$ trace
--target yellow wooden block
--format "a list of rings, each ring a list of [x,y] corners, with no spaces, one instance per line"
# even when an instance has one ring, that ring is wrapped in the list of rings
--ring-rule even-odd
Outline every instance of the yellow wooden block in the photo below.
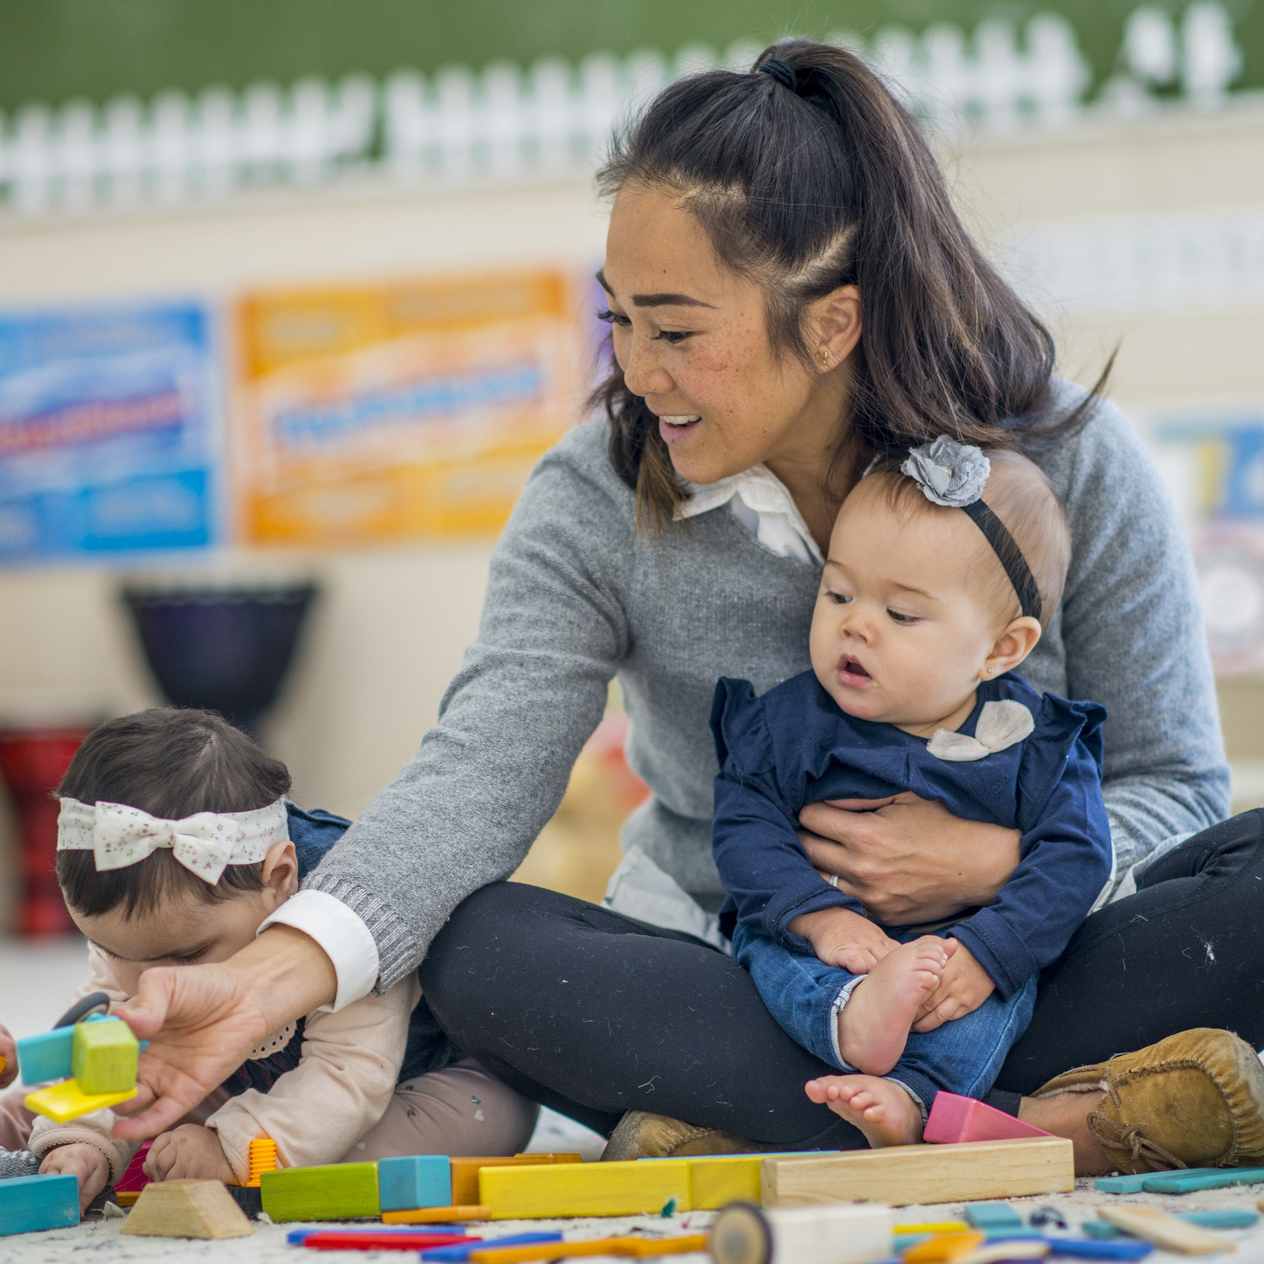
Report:
[[[519,1154],[512,1156],[459,1156],[450,1159],[451,1190],[451,1200],[454,1205],[474,1205],[480,1202],[478,1190],[478,1173],[484,1166],[533,1166],[581,1163],[581,1157],[578,1153]]]
[[[683,1160],[689,1165],[691,1206],[693,1210],[718,1210],[733,1201],[746,1201],[758,1204],[761,1196],[761,1175],[762,1153],[693,1157]]]
[[[591,1240],[556,1242],[523,1246],[497,1248],[493,1245],[470,1252],[470,1260],[475,1264],[525,1264],[532,1261],[548,1261],[562,1258],[601,1255],[619,1257],[648,1258],[677,1254],[706,1252],[708,1241],[706,1233],[665,1238],[625,1237]]]
[[[479,1202],[491,1207],[491,1219],[657,1214],[674,1199],[676,1211],[692,1210],[688,1161],[677,1160],[646,1163],[636,1161],[532,1167],[484,1167],[479,1173]]]
[[[58,1123],[63,1123],[86,1114],[115,1105],[136,1096],[136,1087],[126,1091],[98,1094],[86,1094],[76,1080],[70,1079],[27,1094],[24,1100],[27,1108]]]
[[[1072,1191],[1075,1187],[1072,1142],[1055,1136],[939,1145],[914,1145],[796,1157],[770,1157],[762,1160],[762,1202],[765,1207],[794,1207],[872,1199],[896,1206],[1004,1198]]]
[[[490,1218],[491,1208],[479,1205],[455,1205],[446,1207],[435,1207],[382,1212],[381,1216],[382,1222],[388,1224],[444,1224],[470,1220],[486,1220]]]
[[[901,1224],[894,1225],[893,1232],[898,1235],[910,1235],[963,1233],[970,1231],[970,1226],[964,1222],[949,1221],[945,1222]]]

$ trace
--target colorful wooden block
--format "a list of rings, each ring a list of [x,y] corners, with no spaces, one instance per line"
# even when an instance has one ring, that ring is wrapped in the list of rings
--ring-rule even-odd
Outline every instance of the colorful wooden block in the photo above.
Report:
[[[972,1254],[986,1242],[986,1234],[976,1231],[969,1231],[962,1233],[936,1235],[909,1248],[903,1255],[903,1264],[947,1264]]]
[[[491,1208],[475,1204],[425,1208],[402,1211],[382,1212],[382,1223],[403,1225],[412,1224],[445,1224],[476,1220],[486,1220],[490,1218]]]
[[[784,1209],[762,1209],[747,1203],[734,1203],[720,1212],[710,1230],[709,1248],[714,1264],[865,1264],[888,1259],[892,1250],[892,1213],[889,1207],[856,1205]]]
[[[406,1156],[382,1158],[378,1161],[379,1199],[382,1212],[452,1205],[451,1160],[446,1156]]]
[[[733,1201],[747,1201],[758,1203],[760,1198],[761,1162],[770,1152],[689,1157],[682,1159],[689,1164],[691,1183],[691,1204],[693,1210],[718,1210]],[[683,1161],[678,1159],[639,1159],[640,1162]],[[803,1152],[781,1152],[782,1156],[799,1155]]]
[[[470,1264],[525,1264],[529,1262],[598,1255],[628,1258],[650,1258],[676,1254],[699,1253],[707,1251],[708,1237],[704,1233],[660,1238],[638,1237],[622,1237],[587,1240],[575,1240],[530,1246],[507,1247],[492,1241],[477,1245],[469,1253]]]
[[[941,1091],[935,1096],[923,1134],[923,1141],[940,1144],[963,1143],[1033,1137],[1046,1137],[1050,1134],[975,1099]]]
[[[1050,1254],[1050,1245],[1042,1236],[1036,1235],[1030,1239],[996,1241],[992,1241],[970,1253],[960,1264],[1008,1264],[1031,1259],[1042,1259]]]
[[[517,1247],[551,1244],[555,1252],[563,1237],[559,1231],[546,1232],[532,1232],[506,1236],[495,1239],[470,1239],[463,1243],[423,1250],[420,1259],[427,1264],[466,1264],[474,1250],[482,1246],[490,1247],[497,1245],[502,1249]]]
[[[1149,1174],[1141,1185],[1144,1192],[1178,1194],[1249,1184],[1264,1183],[1264,1168],[1222,1168],[1195,1172],[1180,1170]]]
[[[689,1164],[683,1160],[650,1163],[620,1162],[538,1166],[484,1167],[479,1174],[479,1202],[491,1207],[491,1219],[616,1215],[657,1214],[673,1199],[677,1211],[691,1210]]]
[[[125,1091],[97,1094],[86,1094],[76,1080],[70,1079],[35,1091],[26,1095],[24,1102],[29,1110],[47,1117],[58,1123],[63,1123],[86,1114],[116,1105],[137,1095],[135,1086]]]
[[[864,1199],[880,1200],[893,1205],[963,1201],[1068,1192],[1074,1188],[1073,1149],[1068,1139],[1049,1137],[928,1146],[918,1145],[841,1152],[828,1155],[765,1158],[762,1163],[761,1190],[764,1207],[795,1207]]]
[[[964,1207],[964,1217],[970,1226],[991,1233],[1015,1229],[1022,1229],[1026,1226],[1022,1218],[1007,1202],[983,1202]]]
[[[178,1179],[164,1182],[152,1182],[143,1189],[119,1231],[121,1235],[154,1236],[215,1240],[250,1236],[255,1230],[221,1182],[213,1180]]]
[[[68,1077],[72,1074],[72,1056],[74,1027],[65,1027],[23,1038],[16,1042],[20,1071],[23,1083],[31,1086]]]
[[[77,1178],[72,1175],[36,1175],[0,1180],[0,1236],[77,1225],[80,1219]]]
[[[377,1163],[355,1163],[284,1169],[261,1173],[262,1209],[274,1222],[301,1220],[341,1220],[377,1216],[380,1212]]]
[[[1085,1239],[1048,1238],[1052,1255],[1083,1259],[1133,1261],[1145,1257],[1154,1250],[1150,1243],[1134,1241],[1094,1241]]]
[[[1154,1245],[1184,1254],[1210,1254],[1225,1250],[1229,1244],[1215,1232],[1183,1221],[1164,1211],[1142,1205],[1117,1203],[1097,1208],[1101,1218]]]
[[[559,1164],[577,1164],[581,1162],[580,1154],[520,1154],[512,1156],[463,1156],[450,1158],[451,1203],[455,1205],[477,1205],[480,1201],[478,1190],[478,1172],[485,1166],[543,1166]]]
[[[465,1234],[405,1232],[380,1229],[376,1231],[355,1230],[321,1231],[299,1235],[299,1243],[307,1249],[322,1250],[399,1250],[418,1251],[461,1243],[469,1240]]]
[[[127,1024],[116,1018],[103,1021],[78,1023],[73,1028],[72,1051],[72,1074],[87,1095],[135,1090],[139,1052],[139,1042]]]

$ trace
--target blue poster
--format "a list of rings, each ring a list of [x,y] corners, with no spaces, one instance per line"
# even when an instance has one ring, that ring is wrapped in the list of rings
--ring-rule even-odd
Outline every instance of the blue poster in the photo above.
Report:
[[[92,556],[119,551],[202,547],[216,535],[215,436],[213,408],[213,364],[209,311],[196,301],[0,314],[0,563]]]

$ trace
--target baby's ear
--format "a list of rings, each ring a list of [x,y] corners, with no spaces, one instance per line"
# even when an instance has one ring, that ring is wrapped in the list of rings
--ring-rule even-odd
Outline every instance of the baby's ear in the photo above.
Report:
[[[1033,651],[1041,636],[1042,630],[1039,621],[1030,616],[1023,616],[1012,621],[999,636],[986,662],[985,679],[993,678],[1017,667]]]
[[[292,887],[296,884],[298,873],[296,850],[293,842],[288,839],[273,845],[262,862],[262,880],[265,888],[284,899],[289,895]]]

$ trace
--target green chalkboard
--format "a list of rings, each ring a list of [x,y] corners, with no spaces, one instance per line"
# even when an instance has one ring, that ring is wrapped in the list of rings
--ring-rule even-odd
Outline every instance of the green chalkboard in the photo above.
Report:
[[[236,88],[264,78],[286,83],[308,73],[334,77],[357,71],[379,76],[404,66],[429,71],[454,62],[478,67],[500,58],[525,63],[549,54],[576,58],[596,50],[624,54],[645,46],[670,51],[699,40],[722,49],[739,38],[770,39],[782,33],[867,32],[895,23],[918,30],[939,19],[971,26],[992,14],[1020,22],[1038,11],[1059,11],[1071,20],[1099,81],[1113,69],[1125,18],[1142,0],[753,0],[0,0],[0,109],[40,100],[54,105],[79,96],[99,102],[124,91],[147,97],[167,87],[194,91],[217,83]],[[1226,0],[1246,61],[1239,87],[1264,86],[1264,2]],[[1173,0],[1165,6],[1179,13],[1184,0]]]

